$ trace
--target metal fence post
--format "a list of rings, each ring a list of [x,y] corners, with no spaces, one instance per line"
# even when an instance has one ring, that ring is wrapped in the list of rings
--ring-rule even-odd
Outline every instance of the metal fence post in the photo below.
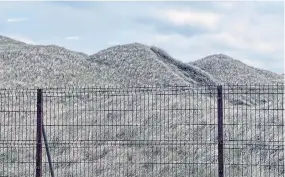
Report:
[[[43,106],[42,93],[42,89],[37,89],[37,130],[36,139],[37,143],[36,144],[36,177],[41,177],[42,175],[42,120],[43,122],[42,114]]]
[[[217,88],[218,96],[217,94],[218,108],[218,165],[219,177],[224,177],[224,154],[223,149],[224,151],[223,136],[223,102],[223,98],[222,87],[220,84]]]

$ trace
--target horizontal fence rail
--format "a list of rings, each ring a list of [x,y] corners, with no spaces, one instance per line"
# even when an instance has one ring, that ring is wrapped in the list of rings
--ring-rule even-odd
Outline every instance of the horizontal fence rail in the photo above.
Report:
[[[121,177],[125,176],[148,177],[230,177],[237,176],[260,177],[284,177],[284,85],[237,85],[233,86],[168,87],[164,88],[153,87],[119,88],[62,88],[31,90],[0,89],[0,176],[76,176]]]

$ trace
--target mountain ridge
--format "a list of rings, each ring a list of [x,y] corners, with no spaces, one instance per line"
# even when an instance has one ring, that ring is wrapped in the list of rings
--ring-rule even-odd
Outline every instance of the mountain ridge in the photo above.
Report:
[[[282,82],[281,76],[269,71],[253,68],[224,54],[220,54],[210,55],[202,59],[187,63],[184,63],[171,56],[164,50],[155,46],[148,46],[137,42],[126,44],[113,46],[99,51],[91,55],[80,52],[76,52],[60,46],[54,45],[31,45],[0,35],[0,64],[1,68],[0,72],[2,76],[0,75],[1,87],[65,87],[96,86],[100,87],[109,86],[121,87],[152,86],[158,86],[162,87],[178,85],[211,85],[245,83],[257,83],[252,81],[257,79],[264,83],[277,83]],[[217,68],[225,68],[228,64],[230,67],[239,69],[243,68],[249,71],[254,70],[255,74],[249,72],[249,76],[245,76],[241,79],[235,78],[237,82],[228,82],[227,74],[228,70],[216,72]],[[256,79],[250,79],[251,75]],[[258,74],[263,77],[257,77]],[[237,64],[237,67],[232,66]],[[267,80],[274,80],[272,82]]]

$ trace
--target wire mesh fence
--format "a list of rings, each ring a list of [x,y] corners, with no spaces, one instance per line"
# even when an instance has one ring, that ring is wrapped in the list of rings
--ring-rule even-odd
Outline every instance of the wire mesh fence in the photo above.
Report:
[[[37,99],[36,90],[0,90],[0,177],[21,176],[34,176],[35,172],[35,158],[36,136],[36,129],[37,125],[36,120],[36,103]]]
[[[42,113],[44,140],[42,144],[42,176],[81,176],[118,177],[125,176],[172,177],[189,176],[193,177],[244,176],[253,177],[261,176],[284,177],[284,122],[283,118],[284,106],[284,85],[258,86],[223,86],[222,91],[223,133],[223,146],[219,146],[218,125],[218,109],[219,111],[217,86],[185,87],[175,87],[159,88],[155,87],[133,88],[74,88],[42,89]],[[0,133],[0,176],[36,176],[37,104],[37,90],[0,90]],[[218,147],[223,147],[223,173],[219,173]],[[51,159],[46,158],[48,152]]]
[[[224,130],[225,172],[225,176],[259,176],[274,177],[280,176],[284,177],[284,106],[284,85],[258,85],[254,86],[236,86],[234,87],[224,86],[223,90],[225,98],[224,101]],[[229,102],[236,103],[234,104],[229,104]]]

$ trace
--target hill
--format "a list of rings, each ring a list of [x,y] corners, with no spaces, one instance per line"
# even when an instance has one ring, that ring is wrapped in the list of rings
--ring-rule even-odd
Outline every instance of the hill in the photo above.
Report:
[[[183,85],[195,85],[199,84],[208,85],[213,85],[218,84],[212,76],[198,68],[194,66],[186,64],[174,59],[163,50],[153,46],[152,47],[137,43],[132,44],[120,45],[108,48],[97,53],[89,57],[89,60],[98,64],[108,78],[115,78],[117,83],[121,83],[120,87],[139,86],[159,86],[166,87],[164,86]]]
[[[0,36],[0,87],[11,88],[21,88],[52,87],[78,87],[84,85],[97,85],[105,82],[104,77],[100,75],[100,68],[94,63],[87,62],[88,55],[82,53],[71,51],[59,46],[51,45],[46,46],[40,45],[29,45],[6,37]],[[108,84],[107,80],[104,84]]]
[[[203,84],[216,84],[215,80],[207,73],[194,66],[182,63],[172,58],[165,52],[160,49],[136,43],[116,46],[100,51],[93,55],[89,56],[85,54],[68,50],[62,47],[51,45],[46,46],[40,45],[29,45],[6,37],[0,36],[0,58],[1,74],[0,79],[2,87],[27,87],[31,88],[38,87],[74,87],[93,86],[97,87],[110,86],[124,87],[145,86],[161,86],[180,85]]]
[[[275,73],[251,67],[243,63],[228,56],[220,54],[209,56],[191,63],[184,63],[177,60],[158,47],[135,43],[114,46],[100,51],[90,56],[83,53],[73,51],[54,45],[29,45],[0,35],[0,64],[1,68],[0,73],[0,87],[61,87],[84,87],[88,86],[103,87],[109,86],[124,87],[155,86],[163,87],[177,85],[186,85],[190,86],[201,85],[234,84],[270,84],[283,82],[283,77]]]
[[[252,67],[245,64],[224,54],[218,54],[214,55],[211,55],[199,60],[189,63],[198,67],[206,72],[210,74],[216,79],[221,82],[225,84],[243,84],[241,85],[250,84],[271,84],[284,83],[284,78],[279,74],[264,70]]]

